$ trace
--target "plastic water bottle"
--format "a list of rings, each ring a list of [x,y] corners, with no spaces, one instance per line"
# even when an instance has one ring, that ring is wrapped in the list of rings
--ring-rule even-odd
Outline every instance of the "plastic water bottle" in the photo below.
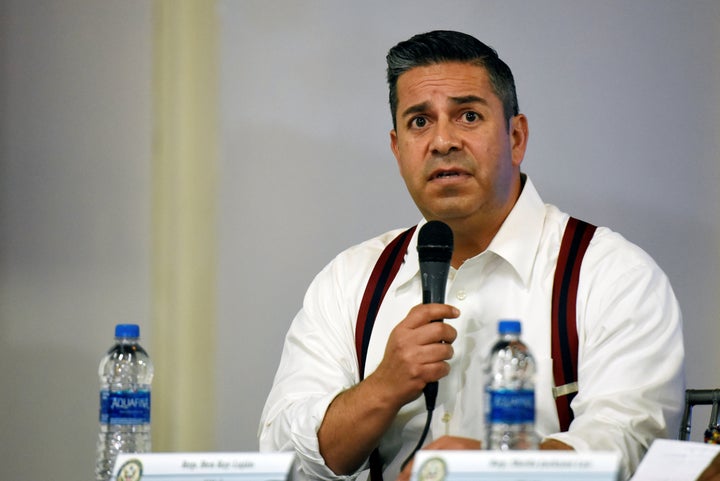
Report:
[[[501,320],[498,324],[499,339],[492,348],[488,368],[489,377],[485,392],[486,436],[484,449],[495,450],[513,450],[534,449],[538,448],[538,439],[534,429],[535,415],[535,401],[534,386],[535,366],[534,361],[527,346],[520,341],[521,323],[517,320]]]
[[[134,453],[149,452],[151,447],[150,412],[151,383],[153,376],[153,365],[147,353],[139,344],[139,326],[134,324],[118,324],[115,328],[115,343],[100,362],[98,372],[100,380],[100,402],[99,417],[100,429],[97,447],[96,481],[106,481],[110,479],[117,455],[121,453]]]

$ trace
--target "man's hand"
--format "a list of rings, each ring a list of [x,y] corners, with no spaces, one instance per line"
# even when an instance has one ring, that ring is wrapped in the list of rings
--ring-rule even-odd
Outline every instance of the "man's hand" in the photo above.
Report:
[[[451,436],[443,436],[423,447],[426,450],[477,450],[481,449],[481,442],[475,439]],[[397,481],[409,481],[412,472],[413,460],[411,460],[405,467],[397,478]]]
[[[319,447],[326,464],[337,475],[347,475],[357,470],[368,457],[392,423],[400,408],[419,397],[428,382],[437,381],[448,374],[450,368],[447,362],[453,355],[452,343],[458,334],[450,324],[430,321],[437,319],[451,319],[459,316],[459,311],[450,305],[440,304],[421,304],[412,308],[406,317],[392,331],[387,342],[383,359],[375,371],[354,387],[339,394],[330,404],[318,432]]]
[[[541,443],[539,447],[540,450],[574,450],[574,448],[560,441],[553,439],[547,439]]]
[[[443,304],[427,304],[416,306],[410,310],[406,318],[393,329],[388,340],[382,361],[370,377],[374,383],[379,383],[398,402],[398,406],[401,407],[417,398],[427,383],[440,380],[449,373],[450,367],[447,362],[453,355],[452,343],[456,338],[457,332],[451,325],[441,322],[430,322],[435,319],[446,319],[455,318],[460,314],[456,308]]]

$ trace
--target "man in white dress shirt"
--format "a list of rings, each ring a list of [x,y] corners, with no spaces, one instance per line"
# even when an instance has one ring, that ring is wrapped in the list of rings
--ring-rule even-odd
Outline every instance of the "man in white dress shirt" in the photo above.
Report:
[[[512,317],[523,321],[523,338],[537,359],[536,424],[541,449],[610,450],[621,454],[623,479],[629,478],[654,438],[673,436],[683,399],[683,342],[680,310],[666,276],[645,252],[608,228],[598,227],[583,260],[577,295],[578,393],[571,403],[574,419],[567,432],[561,432],[552,393],[553,383],[550,344],[550,318],[553,277],[563,234],[569,215],[543,202],[529,178],[520,172],[528,138],[528,119],[519,111],[512,72],[494,50],[471,36],[457,32],[438,31],[421,34],[397,45],[387,55],[392,118],[391,147],[409,192],[423,217],[419,224],[439,219],[451,227],[455,239],[445,304],[422,304],[419,266],[416,254],[417,230],[410,241],[408,252],[380,307],[369,344],[363,380],[359,374],[355,346],[355,329],[360,301],[376,260],[401,229],[377,237],[342,252],[315,278],[288,333],[276,378],[262,415],[259,437],[261,450],[294,450],[298,455],[297,474],[308,479],[368,479],[369,457],[376,448],[385,480],[400,476],[402,461],[412,453],[425,423],[424,385],[439,380],[439,394],[426,448],[479,449],[484,430],[483,397],[485,359],[496,336],[497,320]]]

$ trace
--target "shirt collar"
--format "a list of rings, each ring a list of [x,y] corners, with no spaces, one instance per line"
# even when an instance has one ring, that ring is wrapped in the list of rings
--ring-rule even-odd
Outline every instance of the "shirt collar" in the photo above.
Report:
[[[539,244],[544,222],[545,206],[531,180],[523,174],[525,182],[522,192],[515,205],[488,247],[486,252],[491,252],[503,259],[511,265],[524,284],[528,284]],[[419,223],[408,246],[403,265],[397,276],[399,282],[398,286],[403,285],[414,277],[419,271],[419,263],[417,253],[417,239],[420,228],[428,221],[422,219]]]
[[[518,200],[512,210],[491,242],[487,250],[494,253],[502,258],[512,266],[525,285],[528,284],[541,237],[545,216],[545,206],[537,191],[529,178],[525,177],[524,187]]]

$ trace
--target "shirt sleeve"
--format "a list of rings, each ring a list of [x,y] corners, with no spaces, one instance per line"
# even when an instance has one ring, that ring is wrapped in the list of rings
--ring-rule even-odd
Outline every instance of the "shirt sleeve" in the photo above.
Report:
[[[351,291],[352,275],[349,282],[346,273],[348,266],[339,259],[335,259],[312,282],[306,294],[302,308],[293,321],[286,336],[279,367],[261,417],[258,436],[260,451],[295,450],[297,457],[297,469],[303,478],[335,480],[354,479],[364,466],[351,476],[336,476],[326,465],[320,453],[317,434],[328,406],[339,393],[359,382],[357,359],[354,346],[354,329],[357,315],[354,297],[349,299],[343,294],[343,290]]]
[[[591,258],[584,259],[579,289],[578,320],[579,349],[578,362],[578,393],[571,405],[575,417],[568,432],[548,436],[572,446],[579,451],[613,451],[621,454],[621,479],[629,479],[654,438],[675,437],[684,396],[684,355],[681,312],[667,277],[646,253],[623,240],[618,234],[605,232],[609,239],[601,239]]]

